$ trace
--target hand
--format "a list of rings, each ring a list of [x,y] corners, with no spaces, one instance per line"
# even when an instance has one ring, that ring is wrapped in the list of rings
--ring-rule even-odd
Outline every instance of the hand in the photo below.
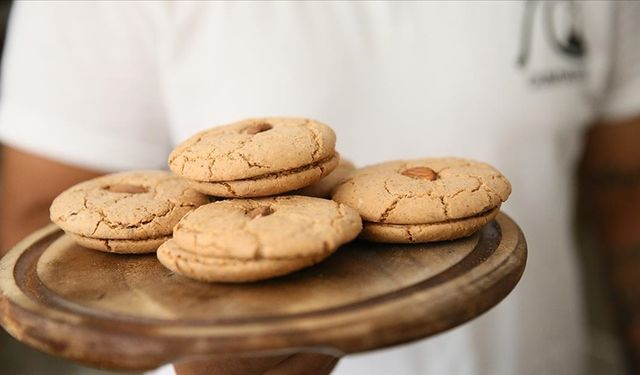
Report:
[[[206,360],[174,364],[177,375],[295,375],[329,375],[337,363],[339,358],[324,354],[312,353],[299,353],[288,356],[243,358],[229,358],[210,360]]]
[[[49,223],[49,207],[53,199],[61,192],[70,186],[82,181],[99,176],[99,172],[85,169],[64,164],[6,146],[1,146],[0,150],[1,154],[0,161],[0,258],[13,245],[35,230]]]

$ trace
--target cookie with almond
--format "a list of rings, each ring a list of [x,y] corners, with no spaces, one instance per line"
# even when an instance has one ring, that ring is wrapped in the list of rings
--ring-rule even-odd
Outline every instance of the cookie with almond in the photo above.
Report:
[[[496,216],[500,206],[509,197],[511,190],[511,184],[497,169],[486,163],[467,159],[446,157],[386,162],[361,169],[353,173],[351,177],[334,189],[332,199],[356,209],[364,220],[364,228],[361,237],[372,241],[401,243],[424,242],[447,240],[468,236],[476,231]]]

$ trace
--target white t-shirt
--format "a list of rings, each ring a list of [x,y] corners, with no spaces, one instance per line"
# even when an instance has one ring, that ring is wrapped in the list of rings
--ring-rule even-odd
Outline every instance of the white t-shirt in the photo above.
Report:
[[[164,168],[170,148],[200,129],[249,117],[277,115],[306,116],[326,122],[336,130],[340,153],[360,165],[394,159],[452,155],[484,160],[500,168],[513,184],[513,193],[504,208],[521,226],[528,240],[529,258],[523,280],[506,300],[478,319],[436,337],[384,351],[347,357],[340,362],[335,374],[581,374],[585,352],[578,273],[570,227],[573,171],[585,126],[596,121],[640,114],[640,6],[615,2],[515,2],[421,3],[315,2],[311,3],[129,2],[17,3],[12,16],[3,70],[0,115],[0,139],[7,144],[68,163],[104,171],[144,168]]]

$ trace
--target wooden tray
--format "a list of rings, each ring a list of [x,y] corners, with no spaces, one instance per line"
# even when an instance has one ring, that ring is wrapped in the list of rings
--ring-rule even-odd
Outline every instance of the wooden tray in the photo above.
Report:
[[[525,267],[526,243],[518,226],[503,213],[497,219],[469,238],[449,242],[409,245],[383,245],[357,241],[345,246],[321,264],[278,279],[242,285],[200,283],[186,279],[167,270],[152,255],[126,256],[88,250],[76,245],[55,226],[50,225],[34,233],[10,251],[0,262],[0,324],[18,340],[50,354],[102,368],[141,370],[193,356],[222,355],[281,354],[301,349],[326,352],[338,355],[385,347],[427,337],[472,319],[498,303],[515,287]]]

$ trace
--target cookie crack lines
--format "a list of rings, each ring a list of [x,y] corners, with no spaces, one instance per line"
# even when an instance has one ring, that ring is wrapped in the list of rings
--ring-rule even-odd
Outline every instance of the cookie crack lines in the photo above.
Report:
[[[234,148],[221,155],[214,156],[216,149],[212,147],[212,149],[207,158],[210,162],[209,169],[209,178],[211,179],[215,178],[213,170],[212,170],[216,162],[217,161],[224,158],[230,158],[231,154],[237,153],[249,143],[254,139],[251,137],[249,138],[243,139],[239,141],[238,145]],[[198,158],[195,160],[197,161],[200,159]]]
[[[170,165],[174,164],[178,157],[180,157],[182,161],[181,166],[181,172],[184,173],[184,168],[186,167],[187,163],[195,160],[189,158],[189,150],[185,147],[179,152],[170,154],[169,159],[169,163]],[[206,134],[200,134],[195,140],[190,143],[187,147],[194,147],[202,141]]]
[[[389,214],[395,209],[401,198],[399,197],[397,198],[395,198],[392,202],[384,211],[381,215],[378,221],[380,222],[384,222],[386,221]]]
[[[471,190],[472,194],[474,192],[477,192],[484,184],[479,177],[475,176],[468,176],[476,180],[477,184],[477,186]]]
[[[439,198],[442,205],[443,213],[444,211],[444,216],[447,218],[449,218],[449,206],[447,202],[445,202],[445,198],[444,196],[440,196]]]
[[[313,184],[336,168],[339,158],[334,148],[335,142],[335,133],[327,126],[309,119],[295,118],[255,118],[221,126],[199,133],[196,137],[204,137],[200,146],[192,147],[197,141],[188,140],[177,147],[169,158],[169,166],[175,173],[191,181],[193,188],[205,194],[222,197],[248,197],[269,196],[295,190]],[[175,158],[177,154],[189,155],[189,158]]]
[[[486,193],[488,201],[492,201],[492,197],[497,197],[497,199],[502,201],[503,199],[500,193],[490,186],[486,184],[483,177],[479,176],[468,176],[476,179],[479,185],[475,188],[470,191],[475,193],[481,189]],[[492,175],[487,176],[483,176],[492,179],[490,180],[500,179],[504,184],[508,185],[508,181],[502,176]]]
[[[420,197],[420,195],[410,194],[400,194],[392,192],[388,187],[388,181],[390,180],[385,180],[383,183],[383,187],[386,192],[391,196],[397,198],[392,204],[394,207],[398,204],[400,199],[419,197]]]
[[[167,216],[172,213],[175,209],[175,207],[168,207],[163,213],[157,214],[149,212],[145,207],[145,211],[147,212],[148,217],[145,219],[141,219],[139,222],[131,224],[127,224],[127,228],[133,229],[134,228],[138,228],[163,218]]]
[[[412,198],[416,196],[405,194],[399,194],[391,192],[388,187],[388,180],[384,180],[383,187],[386,192],[394,198],[394,200],[387,207],[380,216],[378,220],[380,222],[386,222],[389,215],[397,206],[402,199]]]
[[[361,215],[367,219],[361,237],[365,239],[378,242],[399,243],[427,242],[454,239],[470,235],[494,217],[502,201],[506,200],[510,191],[510,184],[499,172],[487,164],[455,158],[426,158],[417,160],[403,161],[393,161],[371,166],[356,172],[350,179],[337,186],[333,193],[333,199],[359,209]]]
[[[408,227],[405,228],[405,229],[407,236],[409,240],[409,242],[415,242],[415,241],[411,232],[410,228]]]
[[[97,250],[122,253],[138,253],[153,252],[168,236],[180,218],[194,207],[209,202],[207,197],[189,188],[188,182],[163,171],[134,171],[103,176],[78,184],[59,195],[52,203],[49,217],[80,245]],[[67,220],[73,216],[78,216],[73,220]]]
[[[396,194],[391,192],[388,187],[388,180],[385,180],[383,183],[383,187],[386,192],[390,195],[395,197],[398,195]]]
[[[181,173],[184,173],[184,170],[188,163],[189,162],[194,162],[197,160],[189,158],[190,157],[186,155],[182,155],[181,160],[182,158],[181,169]]]
[[[136,222],[128,222],[113,220],[109,220],[107,215],[100,209],[96,209],[94,212],[98,213],[101,217],[91,235],[95,234],[96,230],[97,230],[100,223],[107,225],[110,229],[137,229],[143,226],[155,221],[163,218],[171,214],[175,209],[175,205],[167,208],[162,212],[158,214],[153,213],[148,211],[147,207],[140,207],[140,210],[145,210],[145,217]]]
[[[100,216],[102,217],[96,222],[95,226],[91,232],[90,235],[94,235],[95,233],[98,229],[101,223],[103,223],[105,220],[104,216]]]
[[[320,152],[321,146],[321,140],[320,142],[321,137],[319,135],[315,126],[310,120],[306,119],[304,124],[310,132],[312,136],[313,140],[315,144],[315,148],[312,151],[312,152],[311,156],[312,160],[317,160]]]
[[[243,159],[249,167],[254,168],[269,168],[268,166],[262,165],[256,162],[252,161],[244,154],[239,152],[238,155],[241,159]]]
[[[121,201],[126,199],[130,197],[130,195],[124,195],[124,196],[117,198],[113,199],[112,204],[115,205],[119,203]]]
[[[195,207],[196,205],[190,202],[177,203],[167,199],[167,207],[158,213],[151,212],[144,206],[138,208],[146,213],[144,217],[135,222],[122,221],[109,219],[107,214],[100,208],[95,206],[95,203],[90,209],[89,207],[82,209],[84,210],[98,214],[100,218],[96,223],[90,234],[90,235],[94,235],[99,228],[101,224],[105,225],[112,229],[137,229],[158,220],[162,219],[171,214],[178,208],[187,207]],[[124,200],[137,199],[136,194],[128,194],[122,197],[116,198],[111,202],[111,205],[116,205]],[[157,187],[152,190],[152,199],[157,199],[158,192]]]
[[[449,199],[453,199],[454,198],[465,191],[467,190],[465,189],[461,189],[452,194],[448,196]]]
[[[225,187],[229,194],[235,197],[237,196],[237,194],[234,190],[229,183],[225,182],[216,182]]]

